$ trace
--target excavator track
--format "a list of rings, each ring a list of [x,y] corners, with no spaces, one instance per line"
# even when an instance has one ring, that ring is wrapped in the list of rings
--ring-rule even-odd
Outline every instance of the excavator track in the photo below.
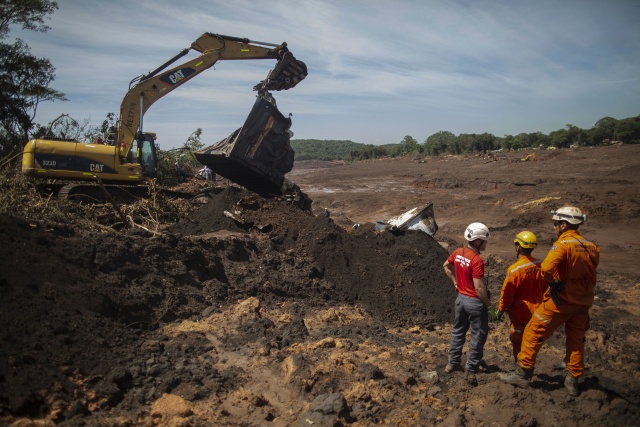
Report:
[[[38,190],[43,194],[52,194],[59,198],[85,204],[103,204],[109,202],[100,185],[89,183],[68,183],[66,184],[43,184],[38,186]],[[112,199],[117,203],[132,203],[141,199],[145,199],[150,197],[148,187],[144,186],[108,184],[104,186]],[[158,192],[169,197],[189,199],[193,197],[192,193],[181,192],[159,188]]]
[[[63,187],[58,194],[58,197],[84,204],[100,204],[108,202],[106,195],[100,186],[96,184],[68,184]],[[148,188],[144,186],[105,185],[104,187],[107,191],[112,199],[118,203],[131,203],[148,197]]]

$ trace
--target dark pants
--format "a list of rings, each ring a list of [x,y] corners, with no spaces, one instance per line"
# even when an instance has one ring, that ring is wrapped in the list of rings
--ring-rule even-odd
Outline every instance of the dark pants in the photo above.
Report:
[[[458,294],[455,303],[455,317],[452,331],[451,344],[449,352],[449,363],[455,365],[461,363],[462,350],[466,340],[466,333],[471,328],[471,336],[469,346],[469,351],[467,357],[466,370],[473,371],[477,369],[478,365],[483,360],[483,348],[487,338],[489,329],[488,322],[488,312],[485,306],[478,298],[474,298]]]

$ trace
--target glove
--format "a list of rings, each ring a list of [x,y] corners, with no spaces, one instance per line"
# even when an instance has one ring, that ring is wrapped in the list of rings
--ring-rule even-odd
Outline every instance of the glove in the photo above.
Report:
[[[499,321],[501,321],[503,317],[504,313],[503,311],[498,311],[496,315],[496,319]]]

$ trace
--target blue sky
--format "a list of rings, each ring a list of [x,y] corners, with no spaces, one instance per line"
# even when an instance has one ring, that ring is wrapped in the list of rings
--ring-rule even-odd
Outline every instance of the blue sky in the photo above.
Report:
[[[161,65],[207,31],[271,43],[287,42],[292,53],[307,64],[309,76],[294,89],[273,93],[283,114],[292,113],[294,139],[345,139],[368,144],[398,143],[408,134],[420,142],[440,130],[456,134],[489,132],[497,136],[539,131],[548,133],[569,124],[588,129],[605,115],[619,119],[640,115],[640,0],[488,1],[380,0],[208,0],[204,1],[128,0],[58,0],[59,8],[46,23],[52,28],[47,33],[23,32],[13,27],[9,37],[27,41],[34,55],[49,58],[57,72],[52,87],[65,94],[69,101],[41,104],[35,121],[44,125],[63,113],[99,125],[110,111],[116,113],[132,79]],[[195,129],[203,128],[202,141],[208,145],[224,138],[242,125],[256,98],[252,86],[267,76],[274,60],[222,61],[155,103],[144,116],[144,130],[158,133],[158,142],[163,149],[181,146]],[[192,52],[184,61],[197,56]]]

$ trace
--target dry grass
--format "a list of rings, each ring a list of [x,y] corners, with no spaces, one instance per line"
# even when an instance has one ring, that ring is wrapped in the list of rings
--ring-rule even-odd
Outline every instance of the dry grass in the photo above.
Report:
[[[149,197],[125,204],[118,204],[117,208],[108,202],[100,201],[93,203],[80,203],[40,192],[37,187],[42,181],[23,176],[20,167],[20,155],[0,159],[0,214],[8,215],[30,221],[39,221],[69,224],[87,230],[106,232],[122,232],[132,228],[143,229],[154,234],[159,232],[164,226],[175,222],[194,208],[189,200],[171,198],[162,193],[154,181],[147,184]]]

